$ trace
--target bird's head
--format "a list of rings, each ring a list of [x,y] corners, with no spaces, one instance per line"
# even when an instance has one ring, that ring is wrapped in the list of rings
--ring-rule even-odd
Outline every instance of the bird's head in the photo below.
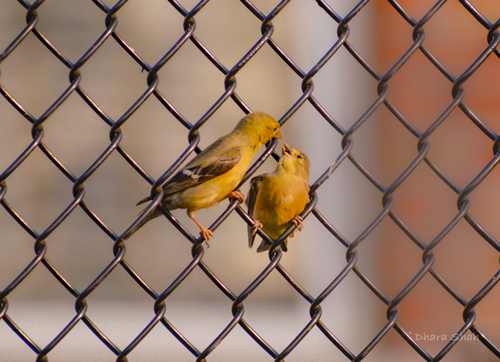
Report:
[[[245,134],[255,136],[260,143],[264,144],[268,142],[273,138],[281,139],[280,126],[278,122],[274,118],[267,114],[262,112],[255,112],[247,115],[242,119],[239,122],[235,128],[235,130],[239,130],[245,133]]]
[[[292,173],[302,178],[308,183],[309,177],[309,160],[307,156],[303,153],[295,149],[291,149],[287,144],[284,144],[282,148],[282,155],[277,166],[283,168],[287,172]]]

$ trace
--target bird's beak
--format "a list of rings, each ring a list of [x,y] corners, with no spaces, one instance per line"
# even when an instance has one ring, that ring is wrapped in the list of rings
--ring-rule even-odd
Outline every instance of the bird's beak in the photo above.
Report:
[[[277,130],[276,131],[273,136],[273,138],[281,139],[282,137],[282,136],[279,129]]]
[[[282,156],[284,156],[286,154],[291,154],[291,150],[289,146],[285,143],[284,143],[282,147]]]

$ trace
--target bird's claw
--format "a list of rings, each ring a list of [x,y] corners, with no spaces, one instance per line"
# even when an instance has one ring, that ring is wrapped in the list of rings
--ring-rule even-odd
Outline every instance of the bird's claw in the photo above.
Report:
[[[239,191],[233,191],[227,196],[230,198],[231,202],[235,200],[236,199],[240,201],[240,202],[244,202],[245,198],[245,196]]]
[[[252,231],[252,236],[255,236],[257,232],[257,231],[262,229],[263,225],[259,220],[255,220],[254,223],[255,224],[251,227]]]
[[[214,235],[212,231],[208,229],[204,228],[200,231],[200,234],[204,239],[208,249],[209,247],[209,241],[210,237],[213,237]]]
[[[302,217],[299,216],[301,215],[296,215],[292,220],[292,221],[295,225],[300,232],[303,228],[303,221]]]

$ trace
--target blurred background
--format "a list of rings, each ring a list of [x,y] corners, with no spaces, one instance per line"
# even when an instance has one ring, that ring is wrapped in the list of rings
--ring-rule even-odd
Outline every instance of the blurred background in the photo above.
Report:
[[[500,59],[493,53],[465,83],[467,105],[486,127],[480,128],[457,107],[430,135],[428,157],[462,190],[492,161],[494,138],[499,131]],[[0,62],[0,85],[32,116],[39,119],[69,86],[69,70],[32,32]],[[40,235],[73,201],[73,184],[38,147],[5,181],[5,201]],[[42,349],[75,317],[75,299],[41,263],[8,296],[8,316]],[[74,92],[43,124],[43,144],[78,178],[110,145],[110,127]],[[47,260],[81,293],[113,259],[113,241],[78,207],[47,237]],[[188,146],[188,131],[153,95],[123,124],[121,146],[154,180],[161,176]],[[353,134],[353,157],[385,188],[389,187],[419,155],[418,140],[385,105],[380,105]],[[81,68],[81,87],[115,123],[147,89],[147,73],[111,36]],[[318,190],[317,210],[350,242],[356,241],[383,210],[383,193],[347,158]],[[392,301],[422,268],[422,250],[387,215],[358,246],[357,268]],[[89,296],[87,315],[122,351],[154,317],[153,301],[119,265]],[[196,123],[224,92],[224,76],[190,40],[160,69],[158,89],[191,124]],[[377,100],[377,80],[342,46],[313,78],[313,96],[344,130],[349,130]],[[321,320],[354,355],[358,355],[387,323],[387,306],[351,271],[324,301]],[[452,84],[418,49],[390,80],[388,100],[419,133],[425,133],[453,101]],[[457,214],[457,194],[423,161],[395,191],[392,210],[421,241],[430,244]],[[232,320],[231,302],[197,267],[167,300],[167,319],[202,352]],[[434,249],[434,268],[465,300],[470,301],[498,271],[498,251],[462,219]],[[463,307],[428,273],[399,305],[399,323],[432,357],[441,351],[463,324]],[[349,22],[348,41],[380,77],[387,73],[413,45],[413,27],[387,1],[370,1]],[[115,151],[84,184],[86,205],[118,236],[132,224],[142,208],[134,205],[151,192],[151,186]],[[310,304],[275,270],[245,301],[245,319],[278,353],[285,349],[309,321]],[[290,1],[273,20],[273,39],[303,72],[308,73],[338,41],[337,22],[314,1]],[[147,224],[127,241],[126,261],[158,294],[165,290],[192,260],[191,245],[165,217]],[[488,46],[488,31],[460,2],[447,2],[426,22],[424,45],[456,79],[463,74]],[[309,294],[316,298],[346,267],[346,247],[310,213],[302,230],[290,243],[280,263]],[[280,120],[303,94],[301,78],[266,44],[236,75],[238,96],[254,111],[265,111]],[[195,35],[227,69],[231,69],[261,37],[261,22],[241,1],[211,0],[197,14]],[[168,1],[129,1],[118,12],[117,34],[153,67],[184,34],[184,17]],[[106,14],[92,1],[50,0],[38,7],[36,29],[74,65],[106,30]],[[248,249],[245,223],[235,211],[216,231],[202,260],[234,294],[239,295],[269,264],[269,255]],[[333,164],[342,152],[342,135],[307,101],[282,126],[283,141],[311,158],[311,185]],[[0,211],[0,290],[4,290],[34,258],[34,240],[3,207]],[[32,142],[32,124],[4,98],[0,96],[0,175],[6,170]],[[48,355],[50,361],[113,361],[117,358],[81,321]],[[129,355],[129,361],[195,361],[195,357],[160,323]],[[499,171],[495,168],[470,195],[470,214],[492,237],[498,239]],[[269,355],[238,325],[208,357],[214,361],[273,360]],[[336,361],[349,360],[315,327],[285,360],[290,361]],[[229,98],[200,130],[202,149],[232,129],[244,112]],[[4,51],[25,28],[27,9],[16,1],[0,0],[0,51]],[[364,361],[423,360],[392,328]],[[476,325],[499,346],[498,288],[493,288],[476,307]],[[4,321],[0,322],[0,361],[35,361],[36,355]],[[443,361],[497,360],[496,356],[468,332]],[[410,17],[419,21],[435,4],[431,1],[399,1]],[[473,1],[475,8],[493,25],[500,17],[500,7],[492,1]],[[203,225],[211,225],[227,207],[227,201],[195,214]],[[329,0],[328,4],[342,19],[358,5],[356,1]],[[182,209],[172,213],[195,236],[199,231]],[[262,0],[252,2],[264,15],[270,13],[279,2]],[[277,163],[270,157],[256,174],[272,171]],[[197,1],[179,1],[185,9],[193,9]],[[246,195],[248,183],[240,189]]]

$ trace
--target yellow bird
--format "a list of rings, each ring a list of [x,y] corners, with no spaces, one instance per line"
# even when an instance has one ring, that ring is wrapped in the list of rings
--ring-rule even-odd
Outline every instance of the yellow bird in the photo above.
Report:
[[[252,248],[257,230],[261,229],[272,238],[277,239],[293,222],[299,231],[303,230],[302,219],[299,215],[309,202],[309,160],[306,155],[294,149],[290,149],[285,143],[282,149],[282,155],[273,174],[262,174],[252,179],[249,193],[247,197],[248,213],[254,220],[255,225],[248,228],[249,247]],[[271,245],[263,239],[256,252],[262,252],[270,249]],[[287,251],[287,238],[281,245],[283,251]],[[290,236],[295,237],[295,230]]]
[[[268,142],[273,138],[281,138],[280,125],[274,118],[265,113],[257,112],[246,115],[240,120],[232,132],[220,138],[201,152],[167,182],[163,186],[164,195],[161,203],[167,210],[182,209],[187,209],[187,213],[200,229],[200,233],[207,243],[213,235],[212,231],[205,228],[196,220],[194,215],[195,211],[215,205],[226,198],[244,200],[244,196],[238,191],[233,191],[243,178],[253,156],[260,146]],[[135,231],[150,220],[163,214],[157,207],[137,227]],[[139,201],[137,205],[152,200],[151,195]]]

